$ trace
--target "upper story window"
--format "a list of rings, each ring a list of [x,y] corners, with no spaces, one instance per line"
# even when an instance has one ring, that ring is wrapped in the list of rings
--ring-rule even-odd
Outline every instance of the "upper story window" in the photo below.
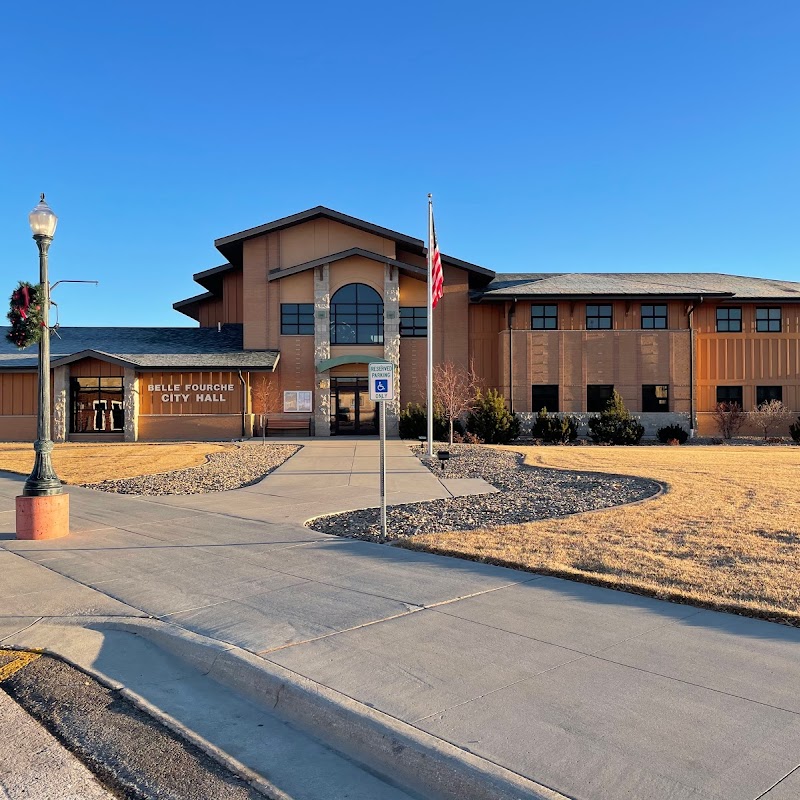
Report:
[[[314,335],[314,309],[313,304],[281,303],[281,335]]]
[[[782,326],[781,307],[773,307],[771,308],[766,307],[762,308],[756,308],[756,332],[781,332]]]
[[[400,307],[400,335],[403,337],[427,337],[427,307]]]
[[[741,307],[718,307],[716,310],[716,332],[742,332],[742,311]]]
[[[587,304],[586,309],[586,328],[590,330],[595,329],[612,329],[612,304],[593,305]]]
[[[348,284],[334,293],[330,301],[331,344],[362,344],[377,345],[383,343],[383,300],[376,290],[364,284]]]
[[[555,330],[558,326],[558,308],[556,304],[550,305],[531,305],[531,330]]]
[[[642,329],[665,329],[668,327],[667,322],[667,304],[642,304],[641,309],[641,325]]]

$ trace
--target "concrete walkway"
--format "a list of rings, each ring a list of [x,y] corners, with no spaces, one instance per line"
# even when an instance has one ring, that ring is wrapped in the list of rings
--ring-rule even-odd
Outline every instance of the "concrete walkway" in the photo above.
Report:
[[[73,535],[47,544],[13,540],[13,498],[21,489],[19,478],[0,477],[0,576],[0,642],[30,646],[62,617],[154,617],[182,629],[249,652],[272,665],[510,771],[576,799],[787,800],[800,796],[800,630],[506,569],[323,535],[302,526],[302,521],[315,515],[377,504],[376,442],[309,441],[301,452],[257,486],[213,495],[139,499],[71,489]],[[447,497],[447,489],[398,443],[390,444],[389,489],[394,502]]]

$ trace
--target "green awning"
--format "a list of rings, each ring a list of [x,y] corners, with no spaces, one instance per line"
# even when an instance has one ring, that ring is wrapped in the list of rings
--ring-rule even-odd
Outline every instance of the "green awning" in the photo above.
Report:
[[[360,354],[349,354],[327,359],[319,362],[316,367],[317,374],[341,365],[350,364],[366,364],[374,362],[389,363],[386,359],[372,355]]]

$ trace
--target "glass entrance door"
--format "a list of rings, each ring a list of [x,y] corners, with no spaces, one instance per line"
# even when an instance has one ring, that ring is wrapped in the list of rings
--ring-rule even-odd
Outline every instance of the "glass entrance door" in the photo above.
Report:
[[[378,433],[377,412],[376,402],[370,400],[366,378],[333,378],[331,382],[331,434],[336,435],[369,435]]]
[[[335,410],[335,433],[340,435],[353,434],[358,432],[357,406],[358,392],[354,390],[339,389],[334,392],[334,397],[335,403],[331,403]]]

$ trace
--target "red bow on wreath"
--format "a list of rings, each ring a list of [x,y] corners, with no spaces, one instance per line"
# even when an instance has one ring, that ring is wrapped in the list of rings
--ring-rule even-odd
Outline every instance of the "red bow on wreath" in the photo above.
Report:
[[[30,304],[30,298],[29,291],[27,286],[23,286],[20,290],[20,294],[22,295],[22,302],[19,306],[19,313],[23,319],[27,319],[28,314],[27,314]]]

